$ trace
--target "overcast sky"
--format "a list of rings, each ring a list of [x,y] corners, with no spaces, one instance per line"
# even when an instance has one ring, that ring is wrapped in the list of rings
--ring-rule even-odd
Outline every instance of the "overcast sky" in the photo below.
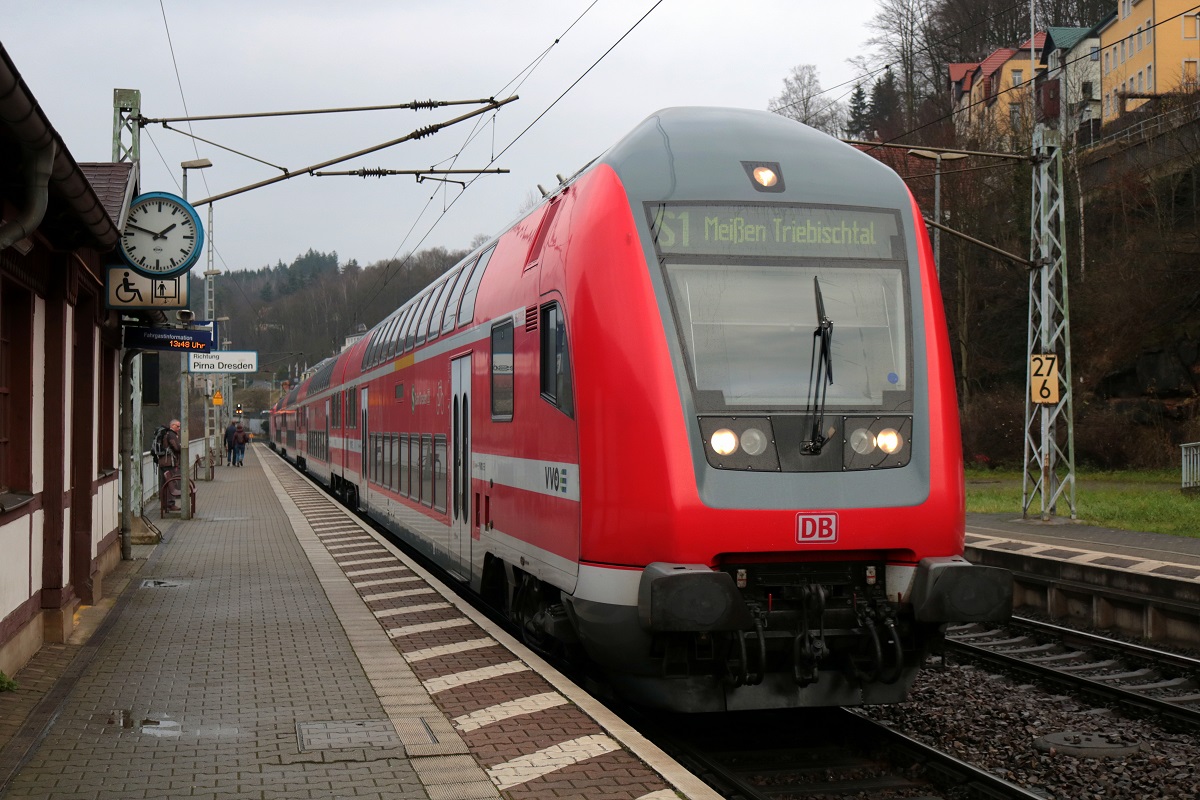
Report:
[[[140,89],[144,117],[157,118],[385,105],[431,99],[449,101],[520,95],[517,101],[415,142],[404,143],[326,169],[504,168],[509,174],[480,176],[467,188],[397,176],[382,178],[300,176],[214,203],[214,267],[223,271],[288,263],[310,248],[366,265],[430,247],[466,248],[475,236],[499,233],[558,174],[571,175],[660,107],[699,105],[765,109],[795,64],[814,63],[826,89],[856,78],[846,59],[865,52],[874,0],[744,0],[524,0],[515,3],[474,0],[288,0],[0,0],[0,38],[26,82],[77,161],[109,161],[112,156],[113,88]],[[181,193],[180,161],[208,157],[215,166],[189,175],[188,198],[196,201],[381,144],[478,108],[472,105],[418,111],[402,110],[192,123],[191,131],[214,146],[153,123],[141,132],[142,190]],[[826,96],[845,99],[849,83]]]

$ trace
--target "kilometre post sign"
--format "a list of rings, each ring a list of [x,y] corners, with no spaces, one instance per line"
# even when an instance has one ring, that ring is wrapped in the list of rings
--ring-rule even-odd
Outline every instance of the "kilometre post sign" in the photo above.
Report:
[[[1059,403],[1060,389],[1056,354],[1036,354],[1031,356],[1030,365],[1030,377],[1031,399],[1034,404],[1055,404]]]
[[[258,351],[217,351],[208,353],[195,353],[189,354],[188,368],[190,372],[199,373],[252,373],[258,371]]]

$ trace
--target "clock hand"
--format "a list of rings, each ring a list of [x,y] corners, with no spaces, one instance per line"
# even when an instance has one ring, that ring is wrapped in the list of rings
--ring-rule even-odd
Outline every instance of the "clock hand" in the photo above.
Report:
[[[178,225],[174,223],[155,235],[155,238],[166,238],[166,234]]]
[[[131,223],[127,223],[125,228],[127,228],[150,234],[155,238],[158,238],[160,234],[150,230]]]

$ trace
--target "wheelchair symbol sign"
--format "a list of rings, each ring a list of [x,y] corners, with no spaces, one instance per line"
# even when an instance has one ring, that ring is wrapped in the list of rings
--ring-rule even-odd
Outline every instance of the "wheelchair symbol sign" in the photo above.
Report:
[[[143,275],[127,267],[109,267],[107,275],[107,308],[155,309],[188,308],[188,288],[187,273],[170,277],[151,277]]]

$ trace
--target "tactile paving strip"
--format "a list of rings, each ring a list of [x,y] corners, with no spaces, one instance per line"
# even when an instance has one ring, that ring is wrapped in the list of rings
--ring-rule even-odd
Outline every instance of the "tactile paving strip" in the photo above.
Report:
[[[332,499],[281,461],[266,461],[319,540],[387,634],[396,649],[495,786],[513,799],[575,796],[611,800],[659,800],[679,797],[668,783],[527,664],[458,609]],[[409,738],[401,734],[412,756]],[[688,791],[689,796],[702,796],[704,792]]]
[[[968,547],[1019,552],[1023,555],[1073,563],[1108,567],[1115,570],[1174,578],[1200,584],[1200,569],[1191,566],[1129,556],[1115,556],[1114,554],[1079,548],[1065,548],[1058,546],[968,533],[965,540]]]

